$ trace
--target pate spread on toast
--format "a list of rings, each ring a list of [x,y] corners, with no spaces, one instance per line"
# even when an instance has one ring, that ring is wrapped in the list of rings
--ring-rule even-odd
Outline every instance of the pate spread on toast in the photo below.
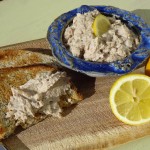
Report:
[[[46,118],[48,116],[61,116],[61,112],[63,109],[63,107],[67,107],[78,102],[83,99],[81,95],[77,92],[76,87],[71,83],[69,78],[66,76],[65,72],[60,72],[54,67],[50,66],[51,63],[55,62],[55,59],[51,59],[52,61],[48,64],[50,65],[38,64],[39,63],[43,63],[47,64],[46,61],[40,60],[37,62],[37,58],[35,62],[27,60],[31,60],[31,56],[36,55],[40,58],[42,54],[36,54],[33,52],[26,53],[24,50],[15,50],[13,51],[10,50],[6,51],[2,51],[0,54],[0,62],[2,62],[0,68],[0,80],[1,78],[0,87],[0,130],[0,140],[7,137],[14,132],[15,128],[20,124],[24,129],[39,122]],[[19,61],[15,57],[19,58],[21,57],[25,57],[24,54],[27,55],[25,61],[22,63],[18,63]],[[5,61],[4,55],[8,58]],[[13,53],[12,57],[9,55]],[[25,66],[29,64],[31,66]],[[35,63],[37,65],[32,65]]]

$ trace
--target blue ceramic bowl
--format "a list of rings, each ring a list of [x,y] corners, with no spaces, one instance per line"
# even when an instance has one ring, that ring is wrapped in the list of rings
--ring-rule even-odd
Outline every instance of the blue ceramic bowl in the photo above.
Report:
[[[56,19],[54,21],[49,27],[48,30],[47,38],[50,44],[52,50],[53,56],[57,59],[60,64],[68,68],[79,72],[84,73],[90,76],[97,76],[116,75],[120,75],[128,73],[132,71],[140,65],[149,57],[150,53],[150,26],[147,25],[143,19],[142,19],[138,16],[128,11],[123,10],[115,7],[109,6],[88,6],[84,5],[80,7],[63,14]],[[132,54],[120,61],[110,62],[112,63],[106,63],[94,62],[86,61],[77,57],[75,57],[68,51],[63,43],[63,35],[64,31],[67,26],[72,20],[76,15],[77,13],[81,13],[82,14],[86,12],[94,10],[95,9],[96,9],[101,12],[108,15],[114,15],[118,17],[122,20],[125,21],[130,28],[134,28],[138,32],[140,39],[140,43],[137,49],[132,52]]]

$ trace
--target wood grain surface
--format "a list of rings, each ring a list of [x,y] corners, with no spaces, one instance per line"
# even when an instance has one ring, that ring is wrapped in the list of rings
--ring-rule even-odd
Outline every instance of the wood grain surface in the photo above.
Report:
[[[118,120],[112,113],[109,103],[109,92],[111,87],[113,83],[118,77],[104,77],[94,78],[72,71],[65,69],[72,79],[80,91],[83,95],[85,99],[77,105],[73,106],[69,108],[64,111],[62,119],[54,118],[50,117],[43,121],[25,130],[18,128],[15,134],[11,136],[3,142],[9,150],[75,150],[73,149],[79,150],[106,149],[110,149],[116,145],[125,143],[145,136],[150,134],[150,124],[147,124],[139,126],[132,126],[126,125]],[[44,39],[37,40],[0,48],[1,49],[24,49],[28,48],[33,49],[45,49],[49,50],[48,42]],[[144,68],[142,67],[134,71],[137,73],[143,73]]]

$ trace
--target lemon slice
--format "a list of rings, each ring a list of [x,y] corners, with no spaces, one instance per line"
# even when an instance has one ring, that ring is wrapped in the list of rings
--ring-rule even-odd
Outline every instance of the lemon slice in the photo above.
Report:
[[[96,17],[94,21],[92,26],[94,34],[96,35],[94,36],[100,36],[109,30],[110,26],[110,24],[109,19],[105,16],[101,14],[100,14],[97,16]]]
[[[137,125],[149,122],[150,120],[150,77],[140,74],[129,74],[131,75],[126,75],[119,78],[114,84],[111,89],[109,98],[112,111],[117,118],[123,122],[127,124],[133,125]]]

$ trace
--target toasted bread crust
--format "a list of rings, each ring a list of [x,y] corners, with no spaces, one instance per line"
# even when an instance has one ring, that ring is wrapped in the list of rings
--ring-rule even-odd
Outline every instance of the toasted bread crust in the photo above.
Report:
[[[53,63],[56,67],[58,65],[55,59],[50,55],[42,52],[45,50],[41,51],[41,50],[39,51],[35,50],[37,51],[25,50],[1,50],[0,53],[0,68],[15,67],[19,67],[31,65],[38,64],[49,64],[53,65]]]

